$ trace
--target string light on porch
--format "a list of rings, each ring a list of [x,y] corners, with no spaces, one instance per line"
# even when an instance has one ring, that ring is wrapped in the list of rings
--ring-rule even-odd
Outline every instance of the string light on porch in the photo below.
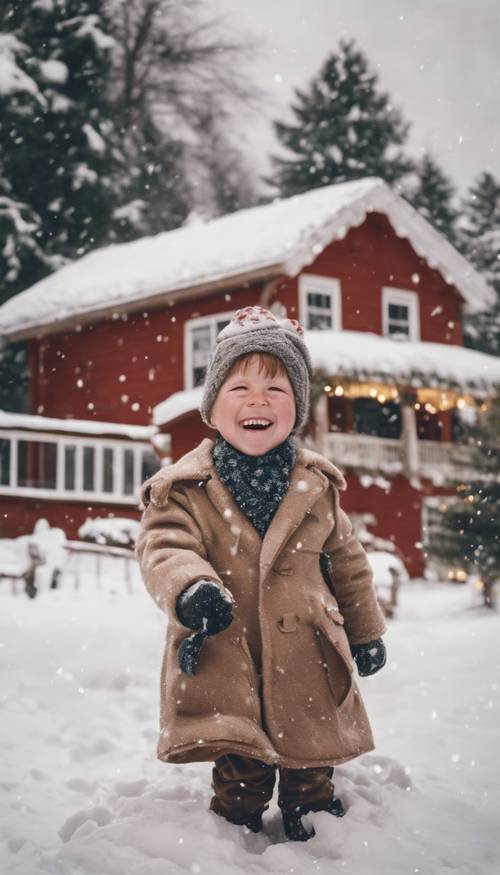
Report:
[[[322,388],[328,397],[343,397],[347,399],[368,398],[376,399],[380,404],[393,402],[397,403],[408,404],[416,411],[423,410],[433,415],[444,412],[450,412],[455,409],[463,410],[467,408],[479,409],[482,413],[488,409],[488,402],[483,399],[479,400],[470,395],[460,393],[452,389],[443,390],[438,388],[416,387],[403,388],[385,383],[371,382],[354,382],[338,383],[331,381],[325,383]]]

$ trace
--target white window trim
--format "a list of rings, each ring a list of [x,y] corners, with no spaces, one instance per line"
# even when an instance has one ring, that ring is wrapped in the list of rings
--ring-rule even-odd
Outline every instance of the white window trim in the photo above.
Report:
[[[417,292],[391,287],[382,287],[382,327],[384,336],[390,338],[393,336],[389,334],[389,304],[402,305],[408,306],[409,312],[409,332],[408,339],[411,341],[420,341],[420,333],[419,298]]]
[[[146,451],[154,454],[154,450],[150,443],[144,442],[64,435],[47,432],[10,430],[0,431],[0,438],[10,440],[10,460],[9,485],[0,485],[0,494],[47,499],[60,499],[90,503],[104,503],[137,506],[139,499],[139,490],[142,484],[141,477],[142,452]],[[21,440],[35,442],[48,442],[57,444],[56,481],[56,488],[52,489],[16,486],[17,476],[18,442]],[[83,490],[83,449],[86,445],[95,449],[94,462],[95,466],[95,491]],[[75,446],[75,490],[69,490],[64,488],[64,454],[66,446]],[[102,464],[104,448],[112,448],[114,453],[113,460],[113,492],[104,492]],[[124,494],[124,449],[131,449],[134,454],[134,491],[130,494]]]
[[[339,279],[306,273],[299,276],[298,291],[299,289],[299,320],[306,328],[308,315],[307,296],[308,293],[330,294],[331,298],[331,306],[330,311],[332,318],[332,330],[342,330],[341,285]]]
[[[204,325],[216,326],[217,321],[224,319],[231,320],[236,310],[232,310],[224,311],[188,320],[184,324],[184,385],[185,389],[189,389],[194,388],[191,333],[194,328]],[[212,340],[215,342],[215,335]]]

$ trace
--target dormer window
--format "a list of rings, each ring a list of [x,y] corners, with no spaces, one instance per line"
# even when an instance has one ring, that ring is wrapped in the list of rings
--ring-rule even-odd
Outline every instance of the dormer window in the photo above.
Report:
[[[384,286],[382,290],[382,323],[384,336],[397,340],[407,340],[416,341],[420,339],[419,309],[418,295],[414,292]]]
[[[215,345],[217,335],[231,320],[233,311],[206,316],[190,320],[185,323],[185,389],[193,388],[203,383],[210,356]]]
[[[340,283],[337,279],[311,274],[302,274],[299,278],[299,296],[300,320],[307,330],[341,330],[341,298]]]

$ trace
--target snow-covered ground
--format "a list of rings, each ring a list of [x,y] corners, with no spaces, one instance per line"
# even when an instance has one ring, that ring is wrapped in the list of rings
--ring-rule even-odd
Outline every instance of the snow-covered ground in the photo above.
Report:
[[[33,602],[21,594],[14,598],[7,582],[0,585],[0,745],[2,756],[0,783],[0,870],[11,875],[175,875],[179,873],[254,875],[261,873],[350,873],[354,875],[493,875],[499,871],[499,652],[500,614],[477,607],[478,599],[469,588],[450,584],[408,583],[400,590],[400,609],[386,636],[389,657],[387,667],[374,677],[359,680],[376,738],[377,750],[335,769],[336,789],[348,812],[341,821],[326,813],[308,815],[317,836],[305,844],[285,842],[275,798],[265,817],[265,833],[257,835],[231,825],[207,810],[210,796],[211,764],[165,765],[155,760],[159,667],[165,619],[136,580],[133,593],[126,594],[123,581],[110,570],[100,589],[90,574],[76,592],[71,578],[60,591],[43,590]]]

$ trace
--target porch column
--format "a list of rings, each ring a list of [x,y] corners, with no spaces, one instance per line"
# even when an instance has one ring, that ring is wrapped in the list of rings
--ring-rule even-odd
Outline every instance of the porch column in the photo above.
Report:
[[[328,401],[327,394],[323,391],[314,406],[314,441],[318,452],[323,455],[327,455],[327,437],[329,430]]]
[[[418,437],[414,404],[416,399],[415,395],[401,396],[401,436],[402,452],[403,470],[407,477],[419,476],[419,452]]]

